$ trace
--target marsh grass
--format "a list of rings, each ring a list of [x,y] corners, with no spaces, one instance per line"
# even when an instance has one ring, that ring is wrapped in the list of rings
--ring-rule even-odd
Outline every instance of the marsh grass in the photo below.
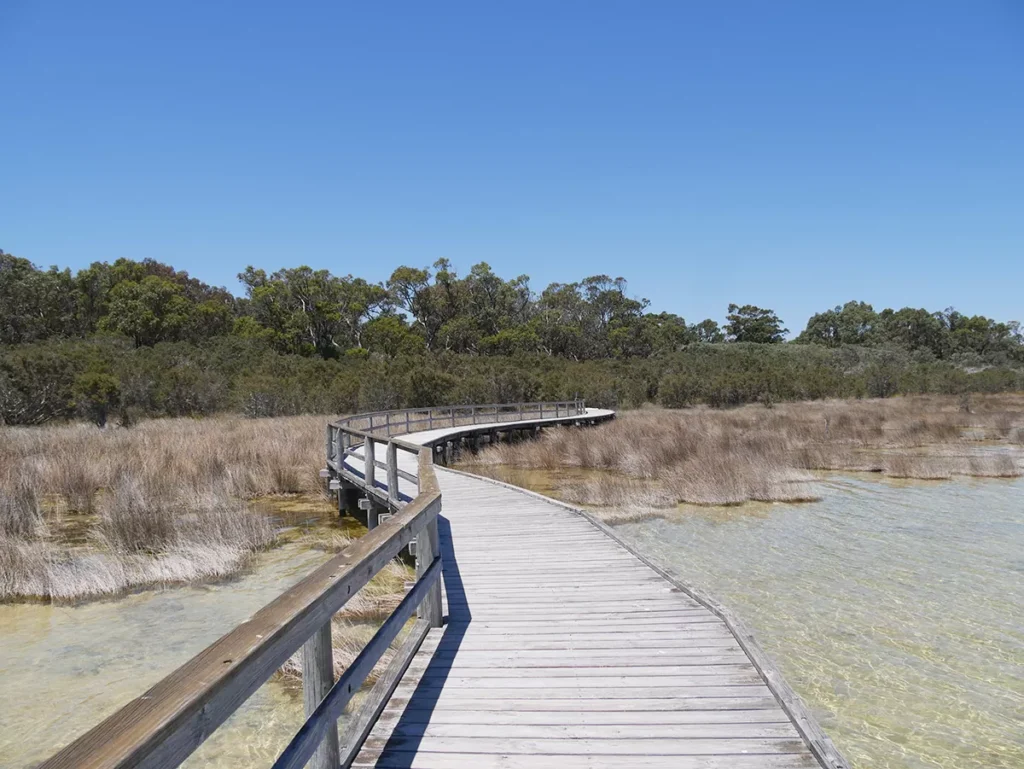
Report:
[[[565,479],[556,492],[568,502],[616,509],[604,518],[616,522],[650,516],[677,504],[727,505],[751,502],[811,501],[817,498],[812,470],[874,471],[898,478],[947,479],[957,475],[1010,478],[1022,475],[1019,447],[1024,439],[1024,395],[972,396],[969,412],[956,397],[924,396],[858,401],[822,401],[716,410],[703,407],[685,410],[644,409],[623,413],[614,421],[591,429],[549,429],[536,441],[496,445],[465,461],[464,465],[499,465],[550,471],[567,468],[603,471]]]
[[[322,431],[326,418],[313,416],[259,420],[236,418],[154,420],[126,429],[72,425],[37,428],[0,428],[0,600],[16,598],[71,600],[118,593],[152,584],[186,582],[227,576],[245,566],[252,554],[274,542],[276,534],[272,518],[249,507],[247,501],[276,494],[301,494],[326,498],[317,470],[323,465]]]

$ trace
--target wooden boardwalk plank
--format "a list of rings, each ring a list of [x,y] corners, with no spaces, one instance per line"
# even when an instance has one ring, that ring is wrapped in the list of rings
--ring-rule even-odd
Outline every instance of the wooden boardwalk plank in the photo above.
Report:
[[[414,751],[364,752],[353,766],[381,769],[607,769],[611,767],[627,767],[631,769],[809,769],[820,766],[810,754],[738,756],[654,756],[642,754],[625,759],[621,756],[527,755],[472,754],[424,752]]]
[[[443,500],[440,539],[444,560],[445,628],[428,634],[353,765],[383,769],[537,769],[602,769],[616,765],[646,769],[794,769],[820,766],[793,718],[723,618],[665,578],[589,520],[566,507],[508,487],[437,468]]]

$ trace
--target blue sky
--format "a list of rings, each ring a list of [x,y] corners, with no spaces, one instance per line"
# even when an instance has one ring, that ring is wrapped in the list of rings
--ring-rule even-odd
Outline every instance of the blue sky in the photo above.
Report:
[[[812,312],[855,298],[881,306],[926,306],[1024,320],[1024,4],[1009,0],[893,2],[442,2],[88,2],[4,1],[0,16],[0,247],[44,265],[81,267],[95,260],[154,257],[237,292],[236,274],[249,263],[269,269],[303,263],[383,281],[400,263],[422,266],[446,256],[464,271],[482,259],[505,277],[528,273],[535,288],[600,272],[628,278],[631,292],[691,320],[723,317],[729,301],[773,307],[795,332]]]

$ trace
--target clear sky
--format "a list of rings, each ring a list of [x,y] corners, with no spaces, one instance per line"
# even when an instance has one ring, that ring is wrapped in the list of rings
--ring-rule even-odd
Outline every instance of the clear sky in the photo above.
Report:
[[[238,293],[235,275],[249,263],[269,269],[304,264],[383,281],[398,264],[423,266],[447,256],[463,271],[482,259],[505,277],[528,273],[535,289],[601,272],[628,278],[631,292],[690,320],[723,317],[729,301],[773,307],[795,332],[812,312],[855,298],[881,306],[946,308],[1024,321],[1024,2],[1001,0],[845,2],[567,2],[141,2],[0,0],[0,248],[41,264],[80,267],[94,260],[153,257]]]

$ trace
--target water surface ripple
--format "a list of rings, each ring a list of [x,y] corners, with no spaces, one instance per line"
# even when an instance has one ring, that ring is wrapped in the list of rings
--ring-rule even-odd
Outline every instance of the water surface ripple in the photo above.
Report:
[[[819,503],[745,506],[738,508],[688,508],[670,517],[621,526],[616,530],[637,548],[690,583],[704,588],[744,618],[854,766],[887,769],[1021,769],[1024,757],[1024,481],[897,482],[873,476],[832,476],[823,479],[824,497]]]
[[[272,600],[326,559],[326,554],[288,544],[260,555],[253,570],[221,583],[144,591],[124,597],[69,606],[34,603],[0,604],[0,767],[32,767],[137,696]],[[302,722],[302,702],[273,679],[258,690],[249,701],[186,762],[186,766],[268,766]]]

